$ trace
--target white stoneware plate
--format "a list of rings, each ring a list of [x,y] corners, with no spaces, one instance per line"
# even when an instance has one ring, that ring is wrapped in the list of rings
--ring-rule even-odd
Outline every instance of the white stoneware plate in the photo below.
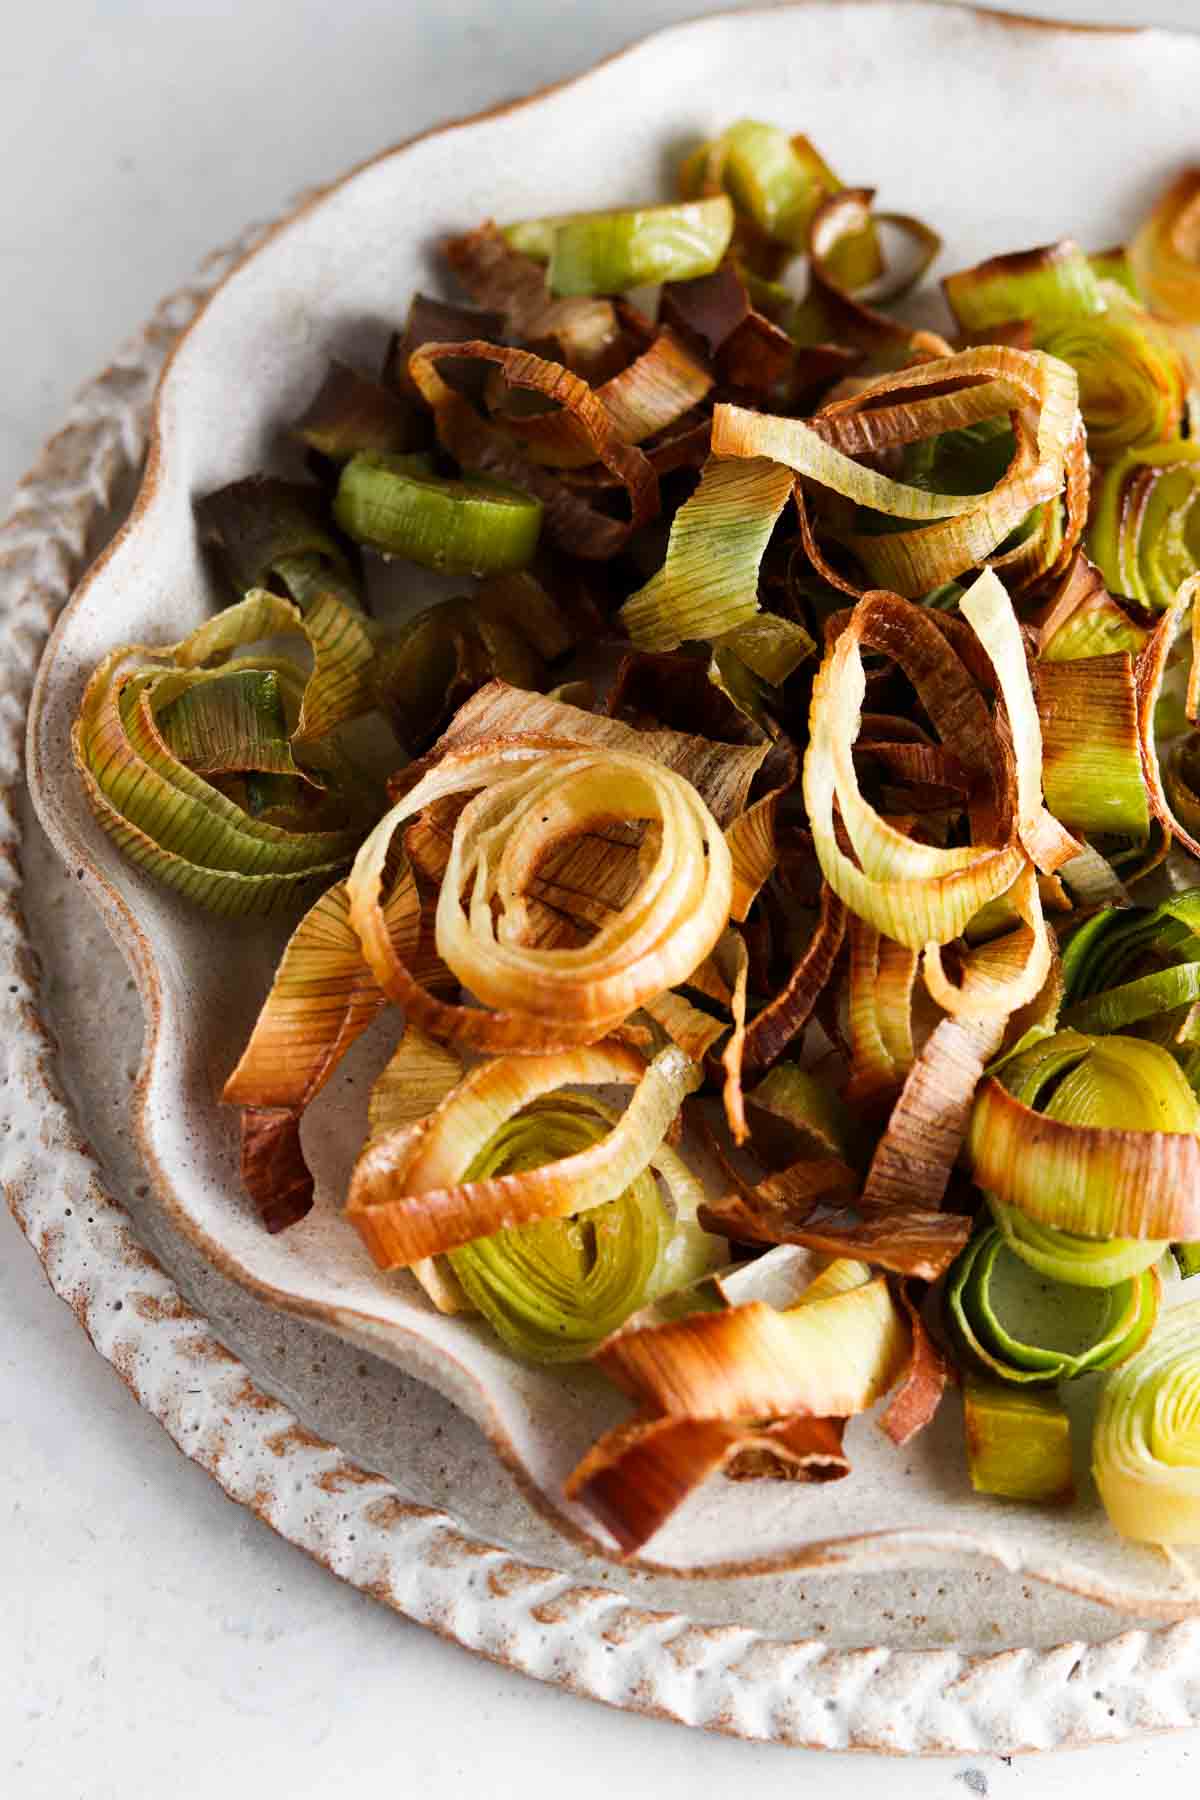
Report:
[[[228,1487],[344,1575],[489,1654],[623,1704],[780,1741],[942,1750],[1075,1742],[1200,1719],[1200,1624],[1104,1637],[1102,1602],[1141,1624],[1200,1612],[1198,1591],[1149,1553],[1119,1544],[1090,1491],[1065,1518],[978,1500],[967,1490],[955,1407],[900,1457],[865,1420],[853,1434],[854,1477],[837,1488],[712,1483],[654,1543],[655,1564],[621,1570],[557,1499],[562,1475],[623,1404],[588,1372],[527,1371],[500,1354],[481,1327],[435,1315],[407,1279],[380,1281],[338,1211],[338,1196],[361,1129],[366,1073],[382,1042],[365,1043],[308,1121],[322,1192],[312,1217],[277,1240],[262,1234],[238,1189],[233,1120],[216,1102],[283,941],[279,927],[230,928],[195,913],[127,867],[93,822],[68,763],[68,731],[87,672],[113,643],[177,639],[214,604],[190,526],[193,496],[280,458],[280,429],[314,388],[330,350],[371,365],[414,287],[432,282],[431,243],[484,217],[561,211],[644,195],[681,143],[748,112],[806,129],[849,180],[879,183],[884,205],[923,213],[946,235],[945,267],[1071,231],[1092,244],[1118,239],[1189,148],[1200,39],[1051,28],[986,14],[878,0],[719,16],[661,34],[565,87],[390,151],[308,201],[232,270],[174,352],[158,394],[147,469],[132,513],[62,614],[38,674],[28,733],[30,789],[65,870],[29,842],[22,902],[13,865],[2,952],[8,966],[7,1081],[0,1173],[54,1280],[137,1391]],[[30,479],[4,543],[4,779],[14,794],[32,660],[122,477],[137,465],[152,373],[199,295],[181,297],[93,388]],[[146,1023],[136,1083],[138,1023],[129,981],[91,924],[83,896],[94,902],[131,968]],[[112,1184],[185,1293],[135,1245],[104,1186]],[[33,1001],[22,905],[47,971],[39,1012]],[[301,1413],[305,1427],[253,1385],[234,1352]],[[463,1412],[484,1430],[506,1467],[487,1455]],[[395,608],[428,597],[392,590]],[[63,1044],[55,1070],[45,1027]]]

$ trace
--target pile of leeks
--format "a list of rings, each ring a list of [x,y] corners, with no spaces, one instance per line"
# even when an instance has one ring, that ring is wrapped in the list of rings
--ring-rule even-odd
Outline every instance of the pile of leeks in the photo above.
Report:
[[[1064,1383],[1103,1380],[1091,1465],[1118,1530],[1163,1545],[1200,1542],[1200,1303],[1172,1303],[1200,1262],[1200,891],[1187,871],[1200,852],[1200,438],[1200,171],[1181,175],[1128,246],[1091,254],[1070,241],[1000,257],[946,277],[942,335],[888,310],[918,284],[940,247],[930,228],[842,185],[809,140],[745,119],[686,158],[675,203],[480,226],[443,247],[466,302],[416,296],[375,374],[336,363],[288,436],[308,475],[244,479],[199,501],[196,522],[231,603],[178,644],[116,648],[91,676],[75,726],[75,759],[97,817],[131,859],[189,900],[228,915],[266,914],[307,901],[224,1099],[240,1110],[243,1180],[268,1230],[294,1226],[314,1204],[300,1121],[352,1042],[390,1008],[396,1046],[376,1081],[344,1211],[381,1271],[409,1270],[439,1310],[479,1314],[517,1356],[550,1362],[593,1357],[637,1407],[574,1471],[567,1490],[633,1552],[713,1473],[826,1481],[847,1475],[846,1422],[887,1397],[878,1424],[899,1445],[929,1423],[951,1379],[961,1383],[969,1476],[979,1492],[1029,1502],[1071,1499],[1073,1455]],[[395,625],[367,605],[376,558],[441,574],[447,596]],[[353,726],[374,714],[399,745],[386,791],[356,754]]]

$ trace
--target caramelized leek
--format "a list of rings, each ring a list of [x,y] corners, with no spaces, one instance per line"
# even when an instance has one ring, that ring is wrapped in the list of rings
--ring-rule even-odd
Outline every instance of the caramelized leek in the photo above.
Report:
[[[1143,1351],[1104,1386],[1093,1438],[1093,1472],[1110,1521],[1125,1538],[1167,1546],[1200,1544],[1200,1301],[1169,1310]]]
[[[514,249],[547,263],[550,291],[559,296],[618,294],[649,283],[686,280],[708,274],[718,265],[728,246],[733,228],[733,207],[726,196],[627,211],[586,213],[526,222],[508,227],[505,235]]]
[[[971,1118],[966,1152],[977,1184],[1040,1224],[1090,1239],[1182,1239],[1200,1234],[1200,1107],[1176,1061],[1159,1044],[1128,1036],[1092,1037],[1064,1030],[1012,1059],[981,1086]]]
[[[434,475],[429,460],[364,450],[351,458],[342,472],[334,505],[335,518],[350,537],[377,550],[444,572],[484,574],[524,568],[534,555],[541,527],[542,505],[534,496],[489,480],[444,479]]]
[[[1074,1498],[1070,1428],[1066,1412],[1049,1392],[1009,1387],[971,1375],[964,1382],[964,1425],[969,1475],[974,1491],[1008,1499],[1037,1503],[1066,1504]]]
[[[302,612],[288,600],[257,590],[171,647],[120,647],[103,660],[87,684],[72,737],[74,756],[96,817],[129,858],[185,897],[216,912],[233,915],[277,911],[316,880],[328,880],[348,863],[364,834],[371,795],[328,735],[340,724],[374,706],[372,667],[375,649],[361,616],[328,593]],[[311,674],[287,656],[231,654],[273,635],[302,636],[315,654]]]
[[[1009,1249],[1003,1233],[992,1227],[975,1236],[948,1274],[945,1296],[948,1325],[967,1362],[1007,1385],[1042,1385],[1115,1366],[1132,1356],[1144,1343],[1157,1317],[1161,1285],[1153,1268],[1105,1289],[1061,1283],[1033,1270]]]

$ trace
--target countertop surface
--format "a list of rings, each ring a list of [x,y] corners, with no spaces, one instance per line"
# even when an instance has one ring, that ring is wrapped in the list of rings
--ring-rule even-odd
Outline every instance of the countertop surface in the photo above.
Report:
[[[225,1498],[135,1403],[47,1286],[32,1252],[6,1213],[0,1219],[0,1562],[5,1621],[0,1636],[0,1794],[9,1800],[137,1800],[149,1794],[337,1800],[367,1790],[439,1800],[694,1796],[699,1787],[768,1796],[818,1791],[829,1800],[942,1795],[1044,1796],[1086,1783],[1097,1800],[1181,1789],[1200,1774],[1200,1734],[1009,1763],[978,1760],[909,1763],[753,1747],[606,1710],[480,1661],[346,1588]],[[383,144],[577,70],[646,30],[715,8],[687,0],[304,0],[59,0],[13,10],[0,45],[0,259],[0,489],[8,490],[61,419],[72,392],[215,244]],[[1026,0],[1026,9],[1050,17],[1183,26],[1200,22],[1195,0]]]

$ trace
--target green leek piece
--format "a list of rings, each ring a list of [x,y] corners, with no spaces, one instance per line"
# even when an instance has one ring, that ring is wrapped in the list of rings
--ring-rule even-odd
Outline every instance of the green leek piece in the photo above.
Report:
[[[1064,1023],[1084,1033],[1119,1032],[1134,1026],[1153,1032],[1183,1063],[1178,1014],[1200,998],[1200,888],[1182,892],[1155,908],[1105,908],[1095,914],[1070,936],[1063,951]]]
[[[1192,1242],[1171,1245],[1171,1250],[1182,1279],[1186,1280],[1200,1273],[1200,1243]]]
[[[943,289],[962,330],[975,336],[1001,324],[1028,318],[1040,329],[1083,317],[1100,315],[1106,308],[1102,288],[1085,252],[1069,239],[1043,249],[1000,256],[944,278]]]
[[[1074,1497],[1069,1418],[1053,1394],[1041,1390],[1016,1389],[969,1375],[964,1382],[964,1424],[969,1474],[973,1490],[1006,1499],[1055,1504],[1070,1502]]]
[[[676,513],[671,526],[665,562],[648,583],[629,598],[621,610],[621,619],[635,647],[657,651],[675,649],[683,640],[721,637],[758,619],[758,569],[776,523],[790,497],[794,480],[789,470],[765,458],[723,460],[712,456],[705,464],[698,487]]]
[[[1068,830],[1089,837],[1122,837],[1145,841],[1150,829],[1150,813],[1142,767],[1133,673],[1126,656],[1051,661],[1039,667],[1038,707],[1042,730],[1044,796],[1049,810]]]
[[[1036,347],[1073,366],[1079,378],[1079,405],[1087,427],[1091,455],[1106,462],[1132,445],[1160,442],[1179,433],[1185,401],[1185,376],[1179,352],[1167,332],[1139,306],[1123,284],[1103,281],[1080,246],[1066,240],[1041,250],[1000,257],[946,278],[945,293],[964,331],[977,335],[1011,320],[1030,320]]]
[[[1200,1545],[1200,1305],[1200,1300],[1173,1308],[1165,1316],[1143,1351],[1104,1386],[1093,1434],[1093,1471],[1103,1503],[1114,1527],[1126,1538],[1161,1545]]]
[[[536,1362],[582,1360],[638,1308],[697,1279],[711,1268],[713,1239],[691,1226],[681,1233],[672,1225],[653,1173],[656,1158],[618,1199],[574,1215],[502,1231],[449,1252],[448,1260],[466,1295],[513,1351]],[[615,1116],[600,1104],[582,1098],[557,1096],[528,1106],[499,1129],[463,1175],[463,1182],[525,1171],[590,1148],[611,1130]]]
[[[988,1204],[1009,1248],[1033,1269],[1055,1281],[1073,1286],[1108,1288],[1131,1279],[1158,1263],[1167,1247],[1165,1241],[1134,1239],[1097,1240],[1082,1238],[1036,1222],[990,1195]]]
[[[734,208],[726,195],[713,198],[624,211],[583,213],[523,222],[507,227],[504,235],[513,249],[547,263],[550,289],[557,296],[619,294],[646,284],[688,280],[713,272],[729,245],[734,223]]]
[[[448,573],[487,574],[524,568],[536,551],[542,520],[542,502],[522,491],[487,479],[448,479],[435,476],[427,459],[363,452],[353,457],[342,471],[334,504],[335,519],[352,538],[379,551]]]
[[[1146,1340],[1157,1317],[1161,1285],[1153,1268],[1107,1289],[1069,1285],[1036,1272],[1009,1248],[1003,1232],[992,1226],[975,1236],[948,1272],[945,1299],[949,1329],[969,1363],[1002,1383],[1037,1386],[1116,1366],[1134,1354]]]
[[[74,755],[97,818],[130,859],[189,899],[223,915],[272,912],[317,880],[328,881],[351,859],[378,801],[340,754],[330,735],[338,725],[374,707],[374,642],[361,615],[327,594],[303,612],[290,600],[259,590],[217,615],[173,647],[122,647],[105,658],[88,683],[73,734]],[[304,637],[314,657],[310,674],[285,655],[230,655],[282,635]]]
[[[1129,449],[1106,470],[1097,491],[1088,536],[1088,549],[1109,588],[1159,613],[1170,605],[1183,581],[1200,568],[1200,441],[1180,439]]]

